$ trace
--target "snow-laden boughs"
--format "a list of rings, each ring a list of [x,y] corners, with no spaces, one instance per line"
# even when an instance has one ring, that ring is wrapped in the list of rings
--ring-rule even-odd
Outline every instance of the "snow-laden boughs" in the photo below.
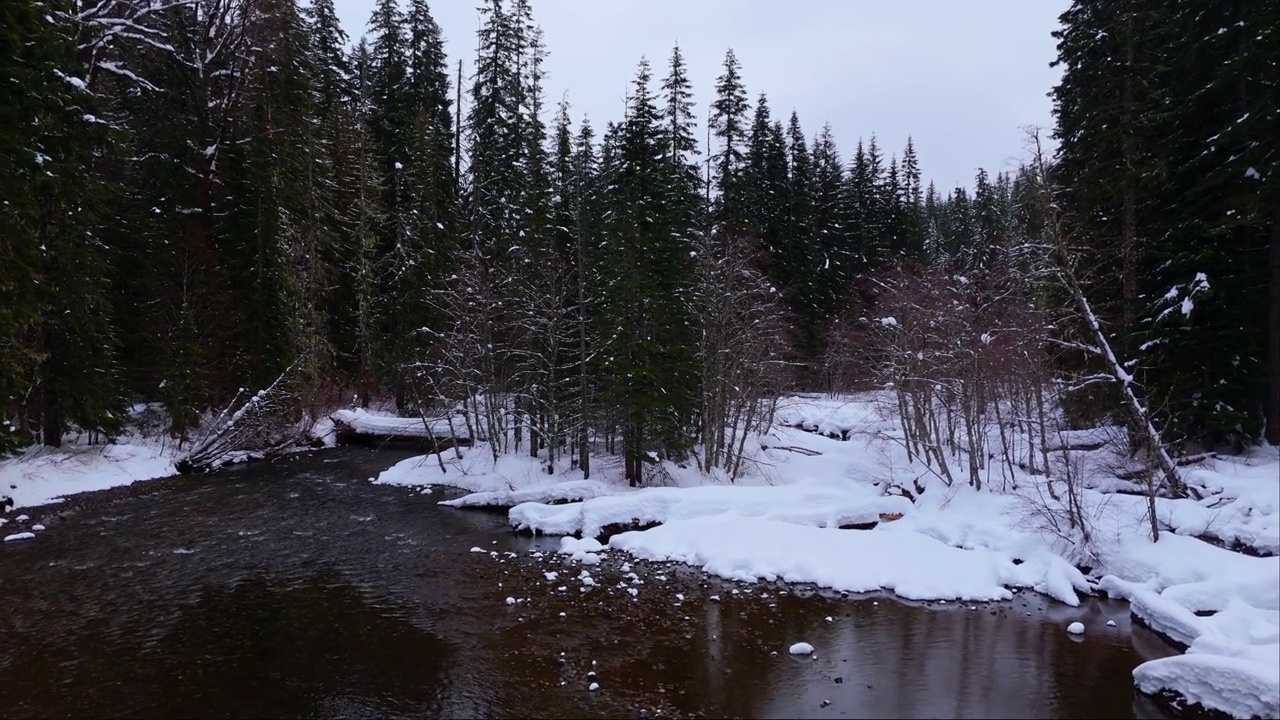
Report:
[[[267,387],[257,390],[242,388],[224,408],[207,420],[187,450],[175,464],[179,472],[202,472],[215,469],[223,464],[247,457],[271,457],[294,447],[307,437],[310,428],[300,426],[296,413],[300,362],[287,369]]]

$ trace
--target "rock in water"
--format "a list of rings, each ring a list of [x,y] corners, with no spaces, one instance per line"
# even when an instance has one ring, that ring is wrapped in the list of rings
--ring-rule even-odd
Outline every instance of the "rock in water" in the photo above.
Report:
[[[790,646],[789,653],[793,655],[810,655],[814,652],[814,648],[811,644],[804,642],[799,642]]]
[[[1082,635],[1085,631],[1085,627],[1083,623],[1076,621],[1067,626],[1067,632],[1074,635]]]

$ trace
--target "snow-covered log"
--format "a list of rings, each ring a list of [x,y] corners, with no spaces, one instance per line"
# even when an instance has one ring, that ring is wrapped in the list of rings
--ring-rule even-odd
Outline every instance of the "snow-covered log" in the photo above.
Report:
[[[468,446],[473,440],[469,437],[457,437],[457,431],[462,423],[456,423],[451,427],[447,418],[408,418],[373,414],[361,409],[336,411],[329,416],[335,425],[336,439],[339,444],[361,444],[391,442],[421,442],[429,444],[456,443]]]

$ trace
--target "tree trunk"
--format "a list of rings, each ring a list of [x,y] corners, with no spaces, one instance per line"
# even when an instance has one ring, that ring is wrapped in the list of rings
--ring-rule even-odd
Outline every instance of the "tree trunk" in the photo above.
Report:
[[[1273,208],[1270,237],[1269,258],[1270,280],[1269,287],[1268,338],[1268,389],[1266,415],[1265,435],[1268,442],[1273,445],[1280,445],[1280,203]]]
[[[42,441],[45,446],[56,448],[61,446],[61,439],[64,422],[63,408],[56,384],[50,377],[53,373],[52,353],[41,364],[41,381],[40,386],[42,433]],[[44,331],[46,352],[50,352],[54,331],[47,322]]]

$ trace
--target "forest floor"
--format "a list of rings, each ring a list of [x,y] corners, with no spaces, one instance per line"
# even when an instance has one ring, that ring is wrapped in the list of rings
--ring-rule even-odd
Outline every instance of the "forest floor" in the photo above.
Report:
[[[472,492],[445,505],[507,509],[512,528],[568,537],[562,549],[587,564],[600,552],[620,551],[642,559],[684,562],[729,580],[780,580],[854,592],[884,589],[913,600],[972,601],[1011,599],[1016,589],[1031,589],[1074,607],[1082,594],[1104,593],[1128,600],[1135,618],[1188,650],[1185,654],[1144,663],[1133,671],[1137,687],[1151,694],[1174,692],[1186,702],[1241,718],[1280,716],[1280,453],[1274,447],[1257,447],[1244,456],[1212,456],[1184,469],[1184,478],[1203,499],[1156,499],[1160,538],[1151,542],[1146,498],[1118,477],[1117,432],[1105,430],[1063,432],[1050,440],[1055,466],[1053,482],[999,457],[983,463],[981,491],[967,485],[967,458],[952,458],[954,483],[906,452],[900,427],[876,394],[834,399],[790,398],[783,402],[773,431],[754,440],[744,475],[732,483],[674,463],[656,464],[650,488],[626,488],[620,461],[594,456],[592,479],[587,480],[563,458],[555,472],[547,473],[547,456],[503,455],[496,459],[485,444],[410,458],[384,471],[375,481],[428,492],[439,484]],[[101,446],[70,436],[61,449],[33,448],[0,462],[0,495],[13,499],[14,508],[0,519],[0,534],[19,542],[38,529],[20,508],[52,503],[67,495],[174,475],[179,449],[161,433],[140,432]],[[1085,527],[1071,527],[1062,479],[1068,468],[1080,479],[1077,505]],[[1014,436],[1009,454],[1025,462],[1027,446]]]

